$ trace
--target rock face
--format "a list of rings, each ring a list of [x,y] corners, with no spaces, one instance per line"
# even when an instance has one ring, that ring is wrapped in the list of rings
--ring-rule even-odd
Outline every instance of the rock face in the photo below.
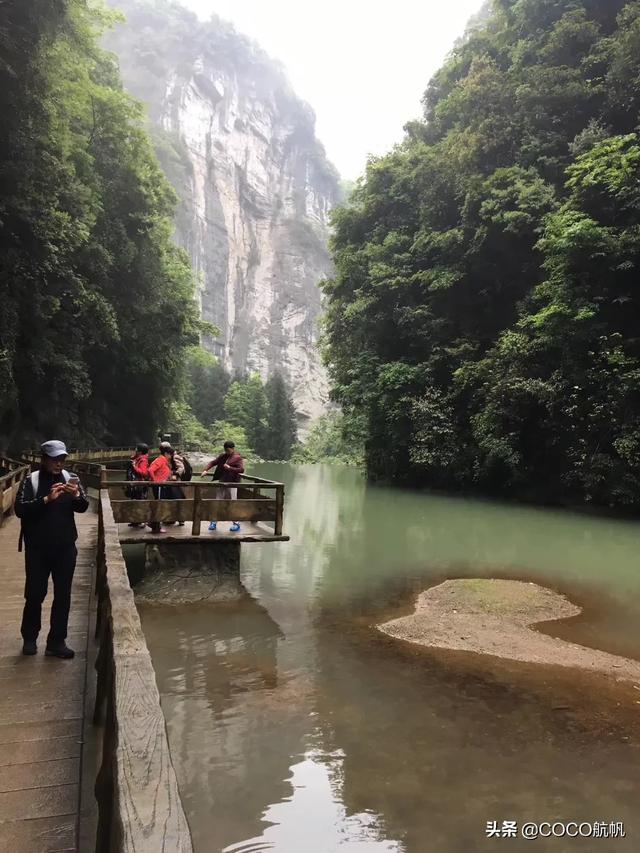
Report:
[[[293,395],[301,431],[326,409],[328,383],[317,348],[321,295],[317,283],[332,272],[328,248],[328,214],[338,197],[338,177],[315,136],[315,118],[311,108],[294,95],[281,68],[230,25],[216,18],[205,24],[171,0],[109,0],[127,16],[107,38],[107,46],[118,55],[125,87],[147,104],[158,156],[181,201],[176,223],[176,239],[190,254],[198,279],[201,316],[221,330],[219,336],[202,342],[232,371],[258,372],[265,381],[276,369],[283,374]]]

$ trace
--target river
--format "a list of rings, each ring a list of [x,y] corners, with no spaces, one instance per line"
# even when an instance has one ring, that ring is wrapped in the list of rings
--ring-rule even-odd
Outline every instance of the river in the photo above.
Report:
[[[461,655],[452,658],[394,641],[375,629],[376,622],[409,611],[416,594],[442,577],[522,577],[551,585],[587,606],[584,614],[551,632],[584,644],[640,658],[640,524],[568,512],[438,496],[368,485],[356,469],[325,466],[264,465],[254,472],[287,483],[285,527],[290,543],[243,544],[241,581],[246,592],[238,602],[181,606],[139,605],[157,676],[173,760],[197,853],[392,851],[415,853],[465,853],[495,849],[611,851],[640,850],[640,751],[636,732],[596,714],[597,679],[584,682],[571,671],[523,665],[485,670],[486,659]],[[626,838],[528,840],[487,838],[487,821],[625,822]]]

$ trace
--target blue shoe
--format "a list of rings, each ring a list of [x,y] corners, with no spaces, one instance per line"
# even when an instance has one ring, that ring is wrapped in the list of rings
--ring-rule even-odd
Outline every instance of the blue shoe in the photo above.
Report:
[[[215,531],[217,528],[217,522],[213,521],[211,521],[208,529],[211,531]]]
[[[231,526],[230,528],[230,532],[239,532],[241,529],[240,525],[238,522],[234,522]]]

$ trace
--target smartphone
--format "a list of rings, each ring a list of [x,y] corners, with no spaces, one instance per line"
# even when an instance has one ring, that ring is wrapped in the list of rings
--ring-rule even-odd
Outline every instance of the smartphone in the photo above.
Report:
[[[79,485],[80,481],[78,476],[76,475],[71,475],[68,481],[69,486],[70,485]]]

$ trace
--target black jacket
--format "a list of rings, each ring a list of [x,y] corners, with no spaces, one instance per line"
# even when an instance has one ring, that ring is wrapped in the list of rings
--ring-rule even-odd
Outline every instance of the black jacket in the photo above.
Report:
[[[60,547],[74,543],[78,537],[74,516],[75,512],[84,513],[90,505],[81,484],[78,498],[65,494],[56,500],[45,505],[44,498],[50,491],[54,483],[65,483],[63,475],[52,475],[40,468],[37,496],[34,495],[31,477],[27,477],[21,484],[16,500],[15,509],[16,515],[21,519],[25,545],[36,547]]]

